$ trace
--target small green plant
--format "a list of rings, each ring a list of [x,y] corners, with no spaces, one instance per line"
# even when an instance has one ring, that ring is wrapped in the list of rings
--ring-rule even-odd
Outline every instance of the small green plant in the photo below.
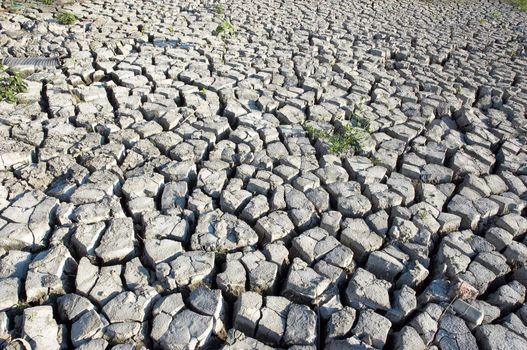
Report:
[[[218,14],[223,15],[225,13],[225,9],[224,5],[220,4],[219,4],[215,6],[215,12]]]
[[[527,0],[515,0],[511,1],[518,7],[518,9],[522,11],[527,12]]]
[[[369,156],[369,160],[373,163],[372,164],[375,166],[379,165],[381,161],[379,158],[372,156],[370,158]]]
[[[75,23],[77,19],[75,15],[73,13],[65,11],[61,12],[59,12],[55,17],[58,23],[62,25],[70,25]]]
[[[205,98],[207,94],[207,90],[204,88],[203,87],[200,91],[200,94]]]
[[[55,3],[55,0],[42,0],[40,1],[46,5],[51,5]]]
[[[337,154],[344,154],[351,150],[355,153],[363,153],[363,143],[370,133],[371,133],[369,120],[363,115],[366,98],[362,97],[354,106],[349,119],[350,124],[344,124],[341,128],[337,129],[334,127],[328,131],[319,129],[308,123],[304,123],[304,126],[309,135],[314,138],[324,141],[328,144],[330,153]],[[370,159],[374,165],[380,164],[380,160],[372,156]]]
[[[361,97],[359,101],[359,102],[354,105],[353,110],[350,117],[350,121],[352,125],[352,126],[360,128],[368,132],[369,133],[371,133],[370,127],[370,123],[369,119],[365,118],[364,115],[365,101],[366,101],[365,97]]]
[[[21,3],[17,2],[13,2],[6,5],[6,10],[9,12],[16,12],[20,11],[24,9],[24,5]]]
[[[223,43],[223,49],[221,59],[223,64],[225,61],[227,50],[227,43],[228,41],[236,36],[236,29],[234,25],[229,21],[224,19],[213,32],[213,34],[221,39]]]
[[[469,243],[473,242],[475,238],[475,236],[473,235],[469,235],[471,236],[466,237],[466,241]]]
[[[175,30],[173,26],[170,26],[169,28],[169,32],[172,34],[176,33],[175,32]]]
[[[227,41],[235,37],[236,37],[236,27],[226,18],[225,14],[225,10],[224,6],[220,4],[216,6],[215,10],[221,20],[220,24],[213,30],[212,34],[217,37],[221,39],[223,43],[222,62],[225,63],[225,58],[227,51]]]
[[[0,64],[0,76],[3,76],[0,79],[0,101],[5,101],[9,103],[17,103],[18,99],[16,95],[27,91],[27,85],[20,75],[16,72],[9,74],[4,66]]]
[[[213,32],[214,35],[217,36],[225,42],[227,40],[235,37],[236,35],[236,27],[228,20],[224,19],[216,28]]]
[[[420,209],[422,210],[419,210],[418,215],[421,220],[425,220],[428,216],[428,211],[424,209]]]
[[[480,24],[485,24],[487,22],[485,18],[480,18],[479,21]]]
[[[321,130],[316,128],[310,124],[306,123],[304,126],[309,135],[315,138],[323,141],[328,144],[330,153],[339,155],[347,153],[350,149],[356,153],[360,153],[363,151],[362,146],[362,142],[367,138],[367,132],[360,128],[349,125],[345,125],[342,129],[336,130],[334,127],[332,130],[328,131]]]
[[[495,11],[491,13],[490,16],[492,19],[497,20],[500,18],[501,18],[501,13],[497,11]]]

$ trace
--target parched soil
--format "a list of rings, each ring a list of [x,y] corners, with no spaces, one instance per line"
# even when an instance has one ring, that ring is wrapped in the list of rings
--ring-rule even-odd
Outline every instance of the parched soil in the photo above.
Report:
[[[3,81],[18,74],[27,84],[26,91],[15,96],[18,103],[0,103],[0,348],[17,349],[277,349],[309,350],[324,349],[527,349],[527,15],[506,1],[365,0],[143,1],[96,0],[46,5],[40,2],[4,3],[0,15],[0,57],[9,70],[0,74]],[[78,19],[71,25],[58,24],[57,13],[69,11]]]

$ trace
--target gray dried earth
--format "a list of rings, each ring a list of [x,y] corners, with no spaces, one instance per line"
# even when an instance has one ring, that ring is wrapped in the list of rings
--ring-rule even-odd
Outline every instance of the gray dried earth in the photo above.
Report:
[[[5,348],[60,349],[372,349],[527,349],[527,215],[527,16],[505,1],[323,0],[228,1],[223,4],[201,1],[136,1],[98,0],[49,6],[28,2],[15,10],[5,2],[0,17],[0,57],[63,57],[60,67],[16,66],[28,83],[28,92],[18,95],[18,105],[0,102],[0,337]],[[336,154],[331,141],[312,130],[359,130],[355,145]],[[235,26],[237,36],[223,40],[213,33],[224,18]],[[75,25],[59,25],[53,16],[61,6],[78,16]]]

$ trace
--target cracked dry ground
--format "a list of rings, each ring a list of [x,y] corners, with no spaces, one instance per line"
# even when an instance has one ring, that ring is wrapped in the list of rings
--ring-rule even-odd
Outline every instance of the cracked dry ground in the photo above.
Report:
[[[19,105],[0,102],[0,334],[9,350],[24,347],[23,338],[35,349],[286,349],[527,349],[527,257],[526,16],[505,2],[485,1],[231,1],[225,4],[225,16],[237,27],[237,36],[225,44],[211,33],[222,20],[213,3],[157,1],[88,1],[64,6],[80,18],[76,24],[64,27],[53,20],[54,7],[27,3],[24,12],[0,14],[1,57],[65,56],[61,68],[19,67],[28,82],[28,92],[19,95]],[[363,118],[369,120],[369,130],[354,153],[330,154],[330,145],[307,132],[308,127],[341,130],[351,124],[360,100],[365,99]]]

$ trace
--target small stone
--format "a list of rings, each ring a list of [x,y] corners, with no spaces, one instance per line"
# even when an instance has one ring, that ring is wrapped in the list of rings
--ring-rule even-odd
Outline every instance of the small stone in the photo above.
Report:
[[[405,326],[402,330],[396,333],[395,347],[402,350],[425,350],[426,346],[422,339],[414,328],[410,326]]]
[[[391,308],[390,299],[388,291],[391,286],[391,284],[383,280],[378,279],[371,273],[361,268],[358,268],[353,275],[346,290],[347,303],[354,308],[368,307],[380,310],[387,310]]]
[[[297,258],[295,258],[291,267],[285,283],[283,294],[292,300],[299,303],[314,302],[320,297],[330,284],[330,280],[320,275],[312,269],[308,267],[306,263]]]
[[[502,286],[495,292],[490,295],[487,299],[489,303],[499,307],[502,313],[510,312],[513,308],[524,303],[526,294],[526,287],[522,285],[517,281],[513,281],[508,284]]]
[[[2,284],[2,288],[0,288],[0,311],[8,310],[13,307],[19,303],[19,297],[21,282],[18,278],[13,277],[11,278],[4,278],[0,279],[0,283]]]
[[[313,228],[294,238],[292,244],[291,253],[295,256],[299,257],[309,264],[319,259],[339,245],[338,240],[331,236],[324,230],[320,228]]]
[[[165,350],[171,350],[186,347],[190,349],[194,349],[198,347],[206,345],[213,329],[213,317],[200,315],[190,310],[184,310],[174,316],[165,334],[159,340],[160,347]]]
[[[59,329],[57,324],[53,317],[53,310],[51,306],[38,306],[25,309],[22,317],[22,333],[24,338],[27,339],[32,349],[36,350],[53,349],[58,349],[60,346],[58,342],[58,337]]]
[[[332,314],[327,324],[327,343],[333,339],[337,339],[344,336],[349,333],[355,321],[356,314],[356,310],[350,307],[344,307],[344,309],[338,311]]]
[[[320,227],[325,230],[331,235],[336,237],[338,230],[339,232],[342,216],[341,212],[336,211],[330,211],[323,213],[320,224]]]
[[[308,345],[315,344],[317,331],[317,318],[315,312],[305,305],[301,305],[293,304],[288,310],[286,330],[284,336],[284,342],[288,345]]]
[[[286,213],[282,211],[275,211],[266,216],[260,218],[256,223],[254,228],[260,237],[260,241],[261,240],[266,243],[270,243],[279,240],[289,240],[294,231],[295,226],[291,221]]]
[[[225,350],[251,349],[266,350],[272,350],[276,348],[271,347],[251,337],[246,336],[245,334],[235,329],[230,329],[228,333],[226,338],[225,343],[222,349]]]
[[[44,299],[54,295],[66,294],[72,288],[69,276],[73,275],[77,266],[75,261],[70,255],[68,250],[65,246],[59,245],[36,255],[30,265],[25,284],[26,297],[27,301],[35,301]]]
[[[362,217],[369,212],[372,206],[367,197],[359,194],[355,194],[348,197],[342,197],[338,198],[338,209],[344,216],[353,218],[357,218]]]
[[[500,325],[492,325],[482,325],[476,329],[476,338],[481,347],[481,349],[486,350],[503,349],[518,350],[527,348],[527,340],[519,335]]]
[[[85,312],[94,309],[93,304],[86,298],[73,293],[71,294],[67,294],[59,298],[58,297],[58,302],[60,314],[63,321],[70,322],[74,322]]]
[[[357,323],[352,331],[355,335],[364,340],[364,342],[378,348],[383,348],[385,344],[389,331],[392,325],[388,319],[368,309],[360,312]]]
[[[117,295],[104,305],[102,311],[111,323],[128,322],[142,322],[148,309],[151,299],[150,297],[146,297],[142,295],[137,296],[135,293],[127,291],[128,292],[123,292]]]
[[[360,260],[362,260],[366,258],[370,252],[380,249],[383,243],[383,239],[378,235],[371,231],[371,230],[363,219],[353,219],[344,221],[343,228],[341,235],[341,242],[345,245],[352,249],[356,257]]]
[[[474,337],[462,319],[447,312],[441,319],[439,329],[436,335],[436,340],[441,348],[464,349],[477,350],[478,346]]]
[[[93,309],[86,312],[72,325],[71,334],[71,340],[74,346],[79,346],[89,341],[94,338],[98,338],[102,336],[102,331],[107,322]]]
[[[283,297],[275,296],[269,296],[265,298],[265,306],[261,310],[261,317],[258,323],[258,326],[256,334],[256,338],[262,341],[273,344],[280,344],[283,336],[286,330],[286,320],[291,304],[289,300]]]
[[[108,228],[103,236],[99,245],[95,250],[96,255],[106,263],[111,262],[122,261],[127,258],[132,256],[135,252],[135,234],[132,220],[128,218],[118,218],[112,220]]]
[[[261,312],[260,310],[263,305],[263,300],[260,294],[252,292],[246,292],[239,297],[234,307],[234,328],[240,330],[250,336],[254,336],[256,331],[257,325],[261,317]]]

